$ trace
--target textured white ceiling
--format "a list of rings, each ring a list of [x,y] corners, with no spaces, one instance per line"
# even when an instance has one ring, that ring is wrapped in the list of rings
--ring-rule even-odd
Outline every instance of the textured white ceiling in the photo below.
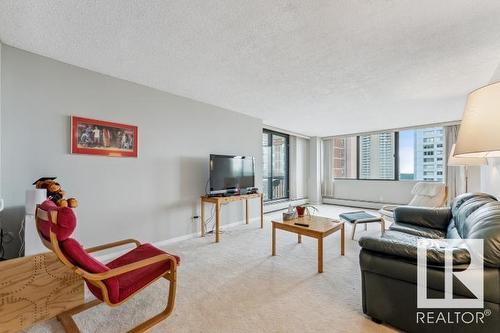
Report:
[[[156,1],[147,0],[57,1],[0,0],[0,38],[4,43],[65,62],[261,118],[266,124],[305,134],[324,136],[461,119],[466,93],[489,81],[500,61],[500,1],[450,0],[446,1],[332,0],[249,1],[235,0],[218,1],[206,0]]]

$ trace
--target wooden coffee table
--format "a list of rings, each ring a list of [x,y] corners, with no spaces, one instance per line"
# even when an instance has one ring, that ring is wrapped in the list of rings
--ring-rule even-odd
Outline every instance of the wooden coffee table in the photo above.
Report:
[[[301,243],[302,239],[301,240],[302,235],[318,239],[318,273],[323,273],[323,239],[329,235],[339,230],[341,231],[341,255],[344,256],[345,242],[344,222],[329,218],[316,216],[306,216],[287,221],[279,220],[272,220],[272,255],[276,256],[276,228],[298,234],[298,243]],[[308,224],[309,227],[300,226],[295,224],[296,223]]]

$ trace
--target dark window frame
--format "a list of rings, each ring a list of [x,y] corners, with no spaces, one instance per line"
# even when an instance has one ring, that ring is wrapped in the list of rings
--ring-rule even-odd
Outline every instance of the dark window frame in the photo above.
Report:
[[[356,177],[347,178],[349,177],[333,178],[336,180],[350,180],[373,181],[399,181],[399,132],[395,130],[394,135],[394,146],[395,146],[393,155],[394,159],[394,178],[389,179],[369,178],[360,178],[360,143],[361,145],[360,139],[360,135],[356,135]],[[386,132],[378,132],[372,134],[388,133]],[[347,138],[355,136],[344,136]]]
[[[404,179],[400,180],[399,159],[400,161],[399,150],[399,137],[400,131],[393,131],[394,134],[395,145],[394,156],[394,178],[390,179],[378,179],[360,178],[360,135],[354,135],[342,136],[345,138],[349,138],[356,137],[356,177],[350,177],[352,178],[344,177],[335,177],[334,180],[351,180],[372,181],[413,181]],[[434,162],[446,162],[442,155],[424,155],[424,159],[429,158],[435,159]],[[444,149],[445,142],[445,138],[443,138],[443,141],[435,141],[433,140],[432,144],[436,145],[440,144],[444,147],[438,147]],[[442,180],[429,180],[424,179],[420,180],[413,180],[416,181],[442,182]],[[392,131],[383,131],[379,132],[368,133],[370,134],[376,134],[392,132]],[[444,169],[446,170],[447,165],[448,164],[444,163]],[[444,177],[444,171],[443,174]]]
[[[272,202],[286,200],[290,199],[290,154],[289,149],[290,137],[288,134],[267,129],[263,129],[263,134],[268,135],[268,146],[271,147],[270,173],[270,177],[266,177],[262,174],[262,179],[268,178],[268,186],[267,190],[269,194],[269,198],[263,201],[268,202]],[[285,138],[285,150],[286,154],[285,163],[285,176],[286,182],[285,193],[285,197],[273,198],[272,184],[273,174],[273,162],[272,139],[273,134]]]

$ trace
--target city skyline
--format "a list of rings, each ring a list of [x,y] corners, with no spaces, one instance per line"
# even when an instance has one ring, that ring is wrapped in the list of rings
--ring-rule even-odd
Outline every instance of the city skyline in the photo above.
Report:
[[[399,178],[395,173],[395,167],[396,145],[394,132],[385,132],[367,135],[338,138],[332,139],[332,165],[334,178],[356,178],[356,170],[359,166],[359,179],[394,179],[409,180],[442,181],[444,176],[444,132],[442,127],[405,130],[398,132],[398,146]],[[359,148],[359,156],[356,149]]]

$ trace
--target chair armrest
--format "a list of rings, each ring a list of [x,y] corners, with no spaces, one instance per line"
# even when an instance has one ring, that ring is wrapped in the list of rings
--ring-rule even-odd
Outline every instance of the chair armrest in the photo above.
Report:
[[[125,239],[127,240],[123,240],[93,247],[84,250],[87,251],[85,252],[91,253],[100,251],[115,247],[116,247],[132,243],[135,243],[136,247],[140,246],[142,244],[138,241],[133,239]]]
[[[442,230],[446,230],[450,221],[452,217],[451,208],[431,208],[407,206],[397,207],[394,211],[394,221],[404,223],[436,229]]]
[[[404,239],[388,238],[369,236],[360,237],[359,243],[362,248],[368,250],[390,256],[399,257],[416,263],[418,248],[416,243]],[[439,267],[443,267],[445,263],[445,250],[436,246],[427,249],[427,259],[428,263]],[[470,254],[466,248],[456,248],[453,252],[453,261],[454,265],[466,265],[470,263]],[[437,245],[439,241],[435,240]]]
[[[157,263],[169,260],[171,263],[169,271],[175,271],[177,267],[177,262],[175,258],[171,255],[165,253],[152,257],[141,260],[119,267],[110,270],[102,273],[90,273],[80,269],[78,269],[74,272],[90,280],[103,280],[120,275]]]

